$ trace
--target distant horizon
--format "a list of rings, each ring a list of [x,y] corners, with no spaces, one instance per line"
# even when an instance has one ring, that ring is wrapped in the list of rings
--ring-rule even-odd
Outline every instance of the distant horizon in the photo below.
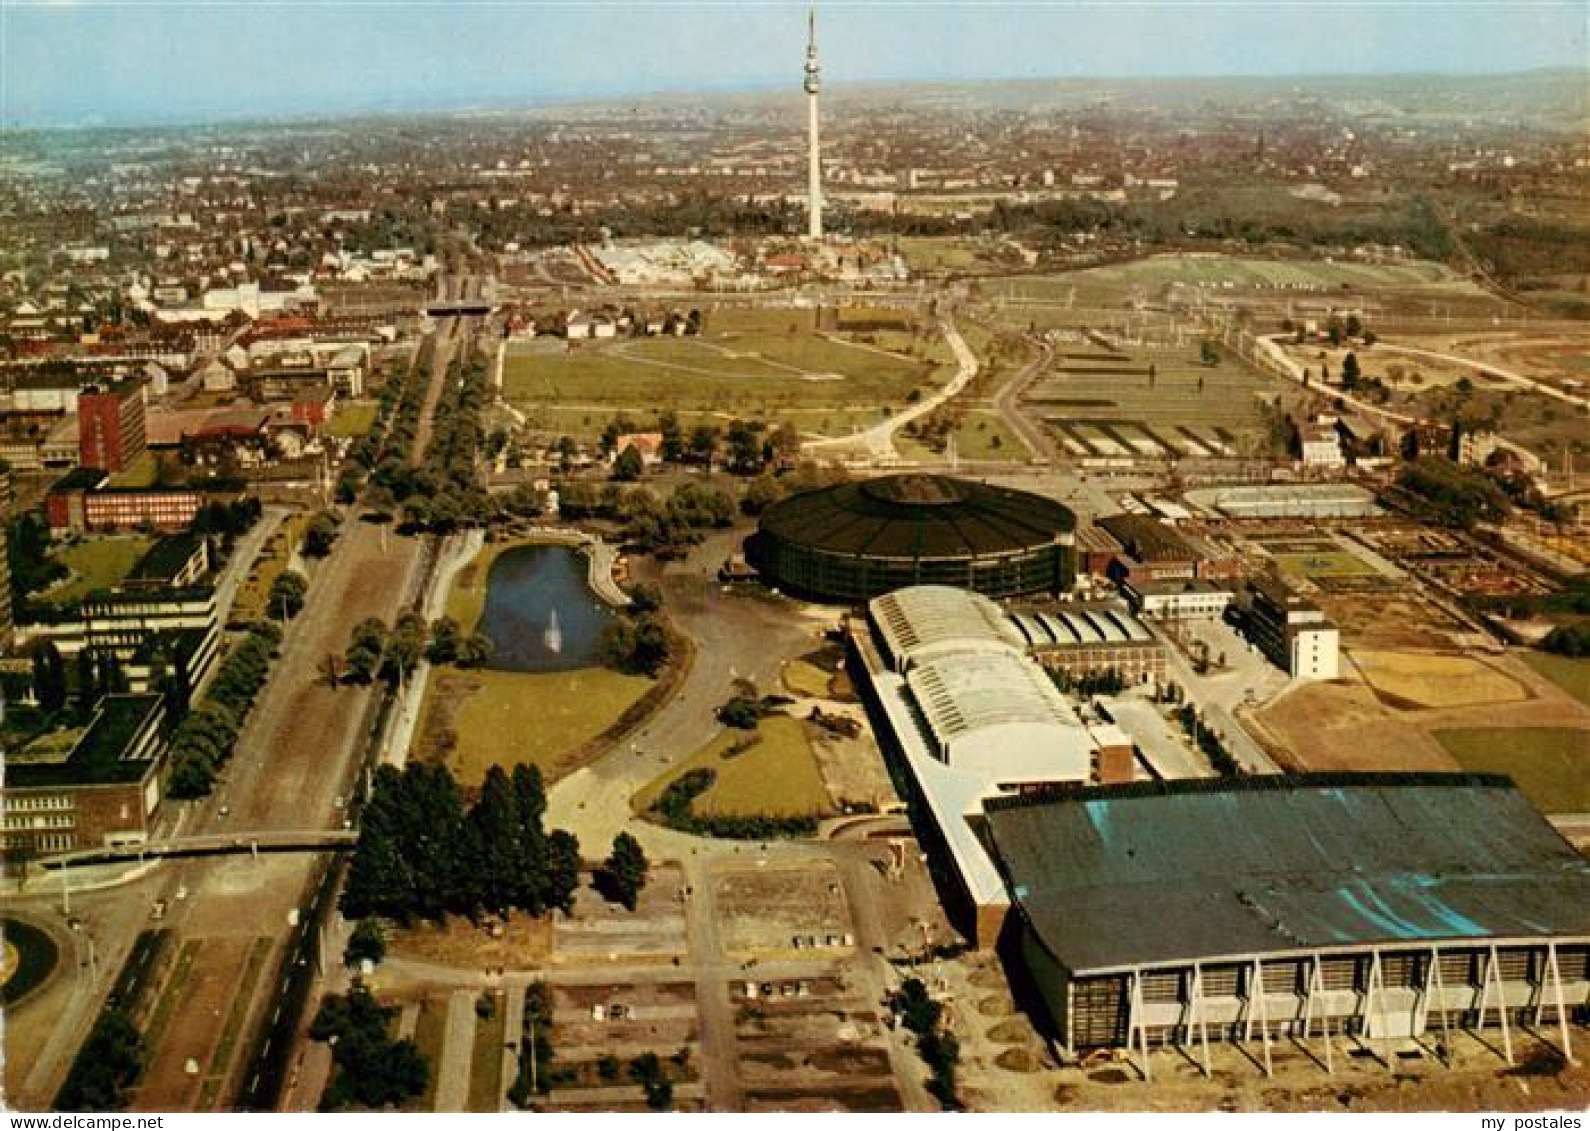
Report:
[[[0,126],[9,131],[97,128],[172,128],[413,114],[507,112],[701,96],[765,95],[785,91],[798,101],[806,5],[779,1],[730,5],[681,1],[634,4],[464,3],[454,7],[356,0],[207,4],[0,0]],[[830,2],[817,5],[825,91],[932,85],[1507,78],[1553,72],[1590,75],[1586,8],[1563,0],[1288,0],[1260,5],[1247,0],[1127,0],[1123,3]]]

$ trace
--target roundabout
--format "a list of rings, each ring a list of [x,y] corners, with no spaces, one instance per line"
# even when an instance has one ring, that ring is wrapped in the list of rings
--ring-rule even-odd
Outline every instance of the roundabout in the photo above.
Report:
[[[34,923],[11,915],[0,917],[0,941],[4,941],[0,954],[0,1005],[9,1008],[15,1007],[48,982],[60,965],[60,946],[50,933]]]

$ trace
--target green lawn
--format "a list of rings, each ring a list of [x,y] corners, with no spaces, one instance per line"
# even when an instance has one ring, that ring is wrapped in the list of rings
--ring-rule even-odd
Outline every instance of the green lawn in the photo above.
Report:
[[[425,997],[421,1002],[413,1037],[416,1046],[428,1063],[428,1079],[425,1091],[415,1103],[413,1110],[429,1112],[434,1111],[441,1058],[444,1050],[449,997],[446,993]]]
[[[418,726],[419,748],[425,758],[442,758],[463,785],[478,785],[491,765],[536,764],[550,782],[567,769],[568,756],[618,722],[655,684],[649,679],[595,667],[556,673],[529,673],[443,667],[433,671]]]
[[[1342,551],[1326,551],[1297,554],[1278,554],[1274,556],[1282,571],[1294,577],[1309,578],[1332,578],[1362,576],[1372,576],[1377,573],[1373,568],[1353,555]]]
[[[699,338],[624,339],[582,343],[571,351],[557,341],[536,342],[510,352],[505,362],[504,397],[534,418],[549,407],[559,410],[559,426],[576,418],[590,432],[620,410],[647,420],[664,410],[790,420],[802,427],[815,427],[812,415],[847,410],[881,411],[885,406],[904,407],[912,390],[927,388],[946,380],[953,370],[941,343],[885,332],[889,345],[913,352],[909,355],[838,335],[747,325],[752,312],[717,312],[708,326],[726,325]],[[765,317],[790,321],[807,317],[807,312],[763,311]]]
[[[338,408],[331,419],[325,426],[326,434],[333,437],[348,438],[363,436],[371,429],[378,415],[378,406],[373,403],[351,403]]]
[[[95,538],[64,547],[56,552],[56,558],[72,572],[67,578],[37,596],[40,601],[59,606],[78,601],[92,592],[110,587],[124,580],[153,543],[151,539],[139,536]]]
[[[1434,736],[1465,770],[1509,774],[1536,807],[1547,813],[1577,813],[1590,811],[1590,731],[1561,728],[1478,728],[1436,731]]]
[[[1565,657],[1541,652],[1530,651],[1520,655],[1523,662],[1540,675],[1556,684],[1583,704],[1590,706],[1590,659]]]
[[[469,1112],[498,1112],[501,1101],[500,1087],[506,1031],[506,996],[500,993],[495,996],[496,1007],[491,1017],[482,1019],[477,1014],[470,1069],[471,1074],[467,1105]]]
[[[707,766],[718,774],[714,786],[694,801],[694,813],[703,816],[783,816],[828,815],[832,804],[805,733],[805,722],[778,714],[764,719],[757,728],[762,741],[738,754],[731,752],[735,744],[746,740],[747,732],[729,729],[695,754],[646,785],[631,799],[634,811],[645,812],[671,781],[691,770]]]

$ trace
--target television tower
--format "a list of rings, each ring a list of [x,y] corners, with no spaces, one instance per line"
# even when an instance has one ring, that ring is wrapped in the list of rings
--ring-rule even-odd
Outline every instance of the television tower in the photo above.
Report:
[[[812,240],[819,240],[823,237],[818,95],[819,91],[819,67],[815,31],[815,7],[809,9],[809,33],[805,67],[804,88],[807,94],[809,125],[809,150],[808,189],[809,211],[808,237]]]

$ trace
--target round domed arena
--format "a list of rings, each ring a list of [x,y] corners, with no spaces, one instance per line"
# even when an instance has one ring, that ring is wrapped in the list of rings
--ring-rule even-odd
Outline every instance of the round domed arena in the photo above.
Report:
[[[834,602],[860,602],[904,586],[927,584],[957,585],[994,597],[1068,589],[1074,577],[1074,513],[1057,502],[1027,492],[931,474],[905,474],[852,482],[793,496],[767,508],[748,547],[749,556],[766,583],[805,597]]]

